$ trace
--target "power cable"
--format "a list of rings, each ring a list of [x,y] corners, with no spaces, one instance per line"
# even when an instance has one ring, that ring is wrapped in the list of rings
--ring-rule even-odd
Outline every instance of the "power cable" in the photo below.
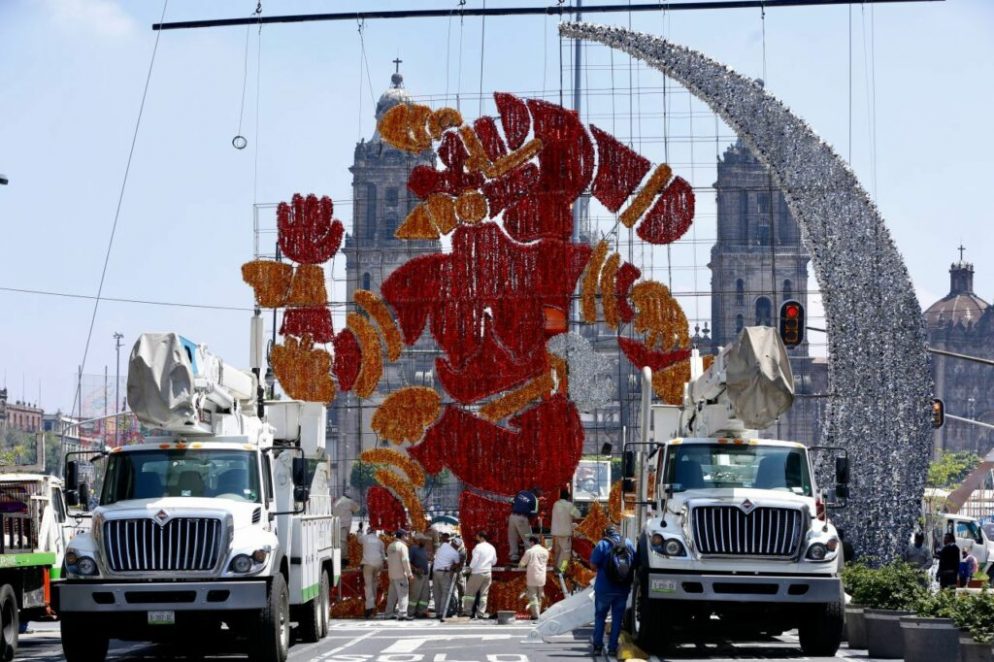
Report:
[[[486,15],[481,17],[481,34],[480,57],[480,66],[478,100],[479,104],[478,109],[478,117],[483,117],[483,87],[484,71],[485,49],[486,21]],[[486,0],[483,0],[483,9],[486,10]]]
[[[142,94],[125,168],[106,251],[97,292],[94,298],[94,303],[84,348],[80,369],[82,371],[86,364],[96,318],[106,279],[107,271],[122,207],[144,109],[159,43],[160,33],[156,33]],[[169,0],[163,0],[160,22],[164,19]],[[73,410],[81,397],[79,384],[78,383],[73,404]]]
[[[116,303],[141,304],[146,305],[210,310],[239,311],[237,312],[254,311],[252,307],[244,307],[204,304],[197,304],[126,298],[111,297],[101,296],[100,301]],[[0,286],[0,291],[5,292],[86,300],[97,300],[98,296],[81,294],[24,288]]]

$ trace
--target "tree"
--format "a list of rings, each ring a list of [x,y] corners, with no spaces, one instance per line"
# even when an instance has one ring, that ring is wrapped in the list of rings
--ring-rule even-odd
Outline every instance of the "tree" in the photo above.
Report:
[[[377,469],[375,464],[367,462],[357,461],[352,466],[349,484],[355,489],[362,492],[375,484],[375,480],[374,476]]]
[[[932,488],[949,489],[954,489],[981,463],[982,458],[974,453],[966,451],[946,452],[940,451],[937,457],[930,463],[927,476],[927,486]]]

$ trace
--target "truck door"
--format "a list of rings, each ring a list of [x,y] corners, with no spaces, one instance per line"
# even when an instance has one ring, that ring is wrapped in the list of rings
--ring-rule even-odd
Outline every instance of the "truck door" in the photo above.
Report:
[[[50,549],[45,551],[53,551],[56,556],[56,567],[60,567],[67,543],[74,534],[74,523],[69,520],[63,494],[61,488],[52,486],[50,497],[50,504],[54,517],[54,524],[50,533]]]
[[[972,521],[957,520],[955,526],[955,535],[957,545],[962,549],[970,549],[972,554],[977,558],[980,567],[984,568],[988,561],[988,551],[981,531],[978,525]]]

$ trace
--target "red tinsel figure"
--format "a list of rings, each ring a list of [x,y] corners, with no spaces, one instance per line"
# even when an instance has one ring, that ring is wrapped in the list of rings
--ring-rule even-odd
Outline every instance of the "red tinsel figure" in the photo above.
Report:
[[[284,314],[282,324],[279,331],[280,334],[301,337],[305,334],[310,334],[314,341],[318,343],[327,343],[332,341],[334,334],[330,310],[324,306],[307,307],[289,308]]]
[[[340,221],[333,219],[333,203],[327,195],[319,199],[313,193],[305,198],[299,194],[295,194],[290,205],[281,202],[277,208],[278,243],[283,254],[293,260],[302,264],[320,264],[331,258],[338,249],[345,229]]]
[[[379,486],[371,486],[368,491],[366,499],[370,526],[378,530],[395,531],[407,526],[407,516],[403,506],[389,490]]]

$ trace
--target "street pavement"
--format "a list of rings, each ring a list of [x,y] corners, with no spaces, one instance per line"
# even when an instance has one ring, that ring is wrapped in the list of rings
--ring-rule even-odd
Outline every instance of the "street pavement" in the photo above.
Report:
[[[295,644],[290,651],[291,662],[543,662],[549,660],[590,660],[589,647],[590,628],[582,629],[571,635],[556,638],[553,642],[532,644],[525,640],[532,626],[527,623],[502,626],[495,623],[418,621],[406,621],[333,621],[328,638],[314,644]],[[682,646],[664,657],[652,657],[651,660],[815,660],[844,659],[870,661],[865,651],[850,651],[844,646],[834,658],[807,658],[801,652],[794,632],[779,637],[755,642],[717,642],[705,644],[702,648],[692,645]],[[63,660],[57,624],[32,624],[33,633],[22,635],[17,660],[54,661]],[[186,654],[144,644],[113,642],[109,661],[127,662],[181,658]],[[200,658],[208,660],[236,660],[239,656],[222,652]]]

